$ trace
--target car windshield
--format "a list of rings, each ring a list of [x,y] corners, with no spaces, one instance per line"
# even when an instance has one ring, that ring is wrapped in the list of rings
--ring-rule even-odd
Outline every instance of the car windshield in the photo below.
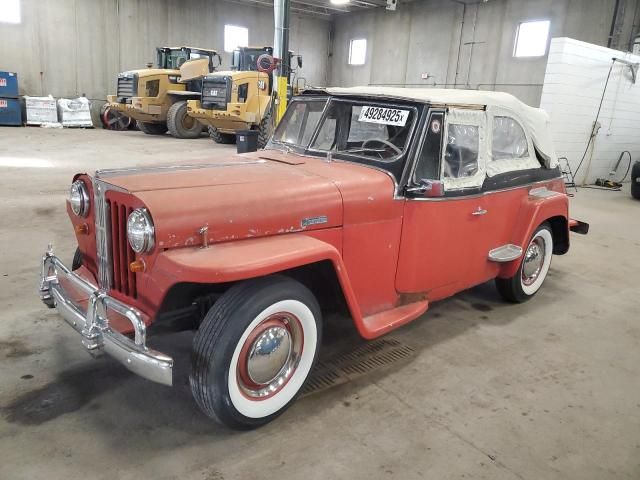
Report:
[[[411,133],[416,116],[416,110],[412,107],[387,104],[377,102],[355,101],[334,98],[330,100],[330,104],[325,113],[326,99],[306,100],[296,100],[291,106],[274,134],[273,141],[313,152],[320,152],[357,157],[378,162],[390,162],[402,155],[408,146]]]
[[[274,141],[306,149],[317,126],[322,116],[326,103],[326,99],[321,100],[305,101],[294,101],[287,110],[274,135]]]

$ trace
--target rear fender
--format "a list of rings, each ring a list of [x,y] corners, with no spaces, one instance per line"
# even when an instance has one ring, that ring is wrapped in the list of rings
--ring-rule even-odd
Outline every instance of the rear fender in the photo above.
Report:
[[[512,243],[521,247],[525,250],[535,230],[544,222],[549,222],[553,231],[554,242],[561,238],[563,243],[558,250],[554,245],[554,254],[565,254],[569,247],[568,202],[566,195],[558,193],[545,198],[541,198],[529,195],[523,199],[524,204],[521,209],[519,217],[524,220],[519,222],[513,237]],[[503,278],[510,278],[517,272],[522,258],[506,263],[501,267],[498,277]]]
[[[158,283],[157,287],[166,292],[175,284],[185,282],[209,284],[229,283],[268,275],[327,260],[332,263],[349,310],[358,330],[362,329],[362,315],[340,254],[334,245],[306,234],[288,234],[287,235],[259,238],[219,244],[213,244],[206,248],[184,248],[168,250],[159,255],[153,266],[153,277]]]

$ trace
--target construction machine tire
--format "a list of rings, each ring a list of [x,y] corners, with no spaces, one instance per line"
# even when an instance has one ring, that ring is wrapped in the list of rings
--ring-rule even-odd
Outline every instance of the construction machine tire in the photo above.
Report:
[[[631,194],[633,198],[640,200],[640,161],[637,161],[634,165],[632,169],[631,180]]]
[[[195,118],[189,116],[187,112],[187,101],[178,101],[169,108],[167,116],[167,127],[169,132],[173,137],[181,139],[191,139],[198,138],[202,133],[204,126],[198,122]]]
[[[156,123],[142,122],[138,121],[137,123],[139,130],[146,134],[151,135],[164,135],[168,130],[167,125],[162,123]]]
[[[215,127],[209,126],[208,131],[210,137],[215,143],[222,144],[232,144],[236,142],[236,137],[234,134],[222,133]]]
[[[262,119],[259,124],[258,129],[258,149],[262,149],[265,147],[273,133],[274,128],[270,111],[267,111]]]
[[[116,131],[123,131],[128,130],[135,121],[129,117],[110,107],[109,103],[105,103],[101,108],[100,117],[104,129]]]

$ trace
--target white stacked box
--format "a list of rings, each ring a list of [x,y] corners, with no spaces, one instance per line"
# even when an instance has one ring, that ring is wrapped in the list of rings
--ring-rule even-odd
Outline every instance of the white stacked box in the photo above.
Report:
[[[45,97],[39,97],[25,96],[26,120],[27,125],[58,124],[58,113],[55,99],[51,96]]]
[[[88,99],[84,97],[80,97],[73,99],[66,99],[62,98],[58,100],[58,107],[60,122],[64,127],[93,127],[90,110],[90,103]]]
[[[603,93],[607,77],[614,57],[631,62],[640,62],[639,56],[567,38],[554,38],[551,43],[540,106],[550,114],[552,125],[552,133],[558,157],[567,157],[574,173],[584,154]],[[592,155],[588,152],[576,177],[576,183],[593,183],[596,178],[611,178],[609,174],[623,150],[629,151],[634,161],[640,158],[640,71],[637,83],[633,83],[630,67],[617,61],[613,66],[598,121],[601,127],[595,138]],[[628,161],[625,157],[614,180],[619,180],[625,173]]]

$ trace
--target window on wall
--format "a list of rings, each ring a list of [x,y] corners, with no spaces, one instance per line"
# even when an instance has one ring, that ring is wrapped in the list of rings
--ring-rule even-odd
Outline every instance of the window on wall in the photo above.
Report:
[[[364,65],[366,59],[367,39],[352,39],[350,42],[349,55],[349,59],[348,63],[351,65]]]
[[[516,33],[516,39],[514,49],[514,57],[537,57],[546,55],[550,25],[550,21],[546,20],[534,21],[524,22],[520,24]]]
[[[0,0],[0,22],[17,24],[21,22],[21,17],[20,0]]]
[[[232,25],[225,25],[224,34],[224,50],[227,52],[233,52],[236,48],[241,47],[248,47],[248,29],[244,27]]]

